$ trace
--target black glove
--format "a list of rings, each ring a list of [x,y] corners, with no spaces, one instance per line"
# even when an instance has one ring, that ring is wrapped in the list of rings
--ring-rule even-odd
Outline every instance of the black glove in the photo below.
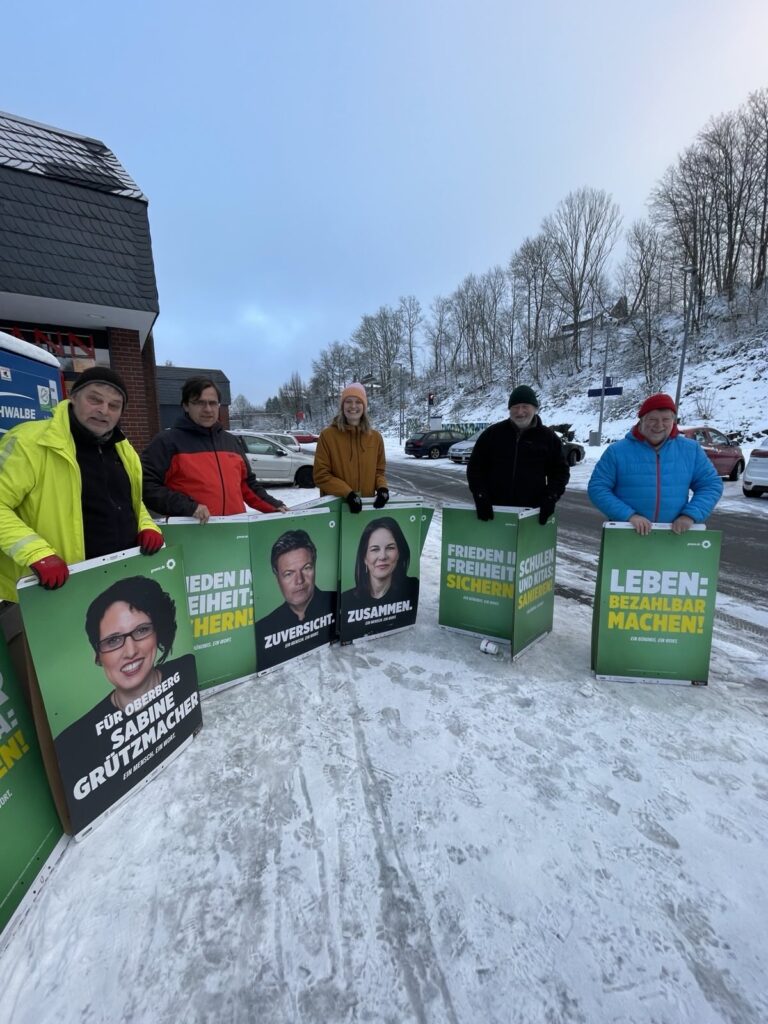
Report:
[[[353,491],[350,491],[345,500],[349,507],[350,511],[354,514],[360,513],[363,507],[362,500],[359,494]]]
[[[475,494],[474,498],[478,519],[482,521],[489,521],[494,519],[494,515],[493,506],[489,499],[484,494]]]
[[[542,525],[546,524],[549,519],[553,514],[555,510],[556,500],[551,498],[546,498],[541,503],[539,511],[539,523]]]
[[[373,508],[380,509],[385,506],[389,499],[389,492],[387,488],[377,488],[376,497],[373,503]]]

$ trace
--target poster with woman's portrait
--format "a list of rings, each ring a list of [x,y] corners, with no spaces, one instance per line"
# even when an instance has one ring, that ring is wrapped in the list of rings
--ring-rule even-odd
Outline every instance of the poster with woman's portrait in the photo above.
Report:
[[[422,545],[423,519],[421,506],[417,504],[401,505],[391,504],[380,511],[367,504],[361,513],[354,515],[342,508],[341,556],[340,563],[341,589],[339,616],[341,641],[348,641],[376,635],[412,625],[416,620],[419,592],[419,562]]]
[[[152,556],[115,556],[78,564],[62,589],[48,592],[38,585],[20,586],[20,604],[30,650],[51,735],[72,831],[81,836],[101,815],[189,743],[202,723],[180,548],[169,547]]]

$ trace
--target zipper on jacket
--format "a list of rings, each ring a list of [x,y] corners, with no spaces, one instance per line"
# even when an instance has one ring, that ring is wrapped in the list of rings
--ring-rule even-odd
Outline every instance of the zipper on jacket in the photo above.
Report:
[[[213,431],[210,431],[210,436],[213,452],[219,473],[222,491],[222,515],[227,515],[226,504],[226,494],[225,483],[219,457],[219,451],[216,447]]]

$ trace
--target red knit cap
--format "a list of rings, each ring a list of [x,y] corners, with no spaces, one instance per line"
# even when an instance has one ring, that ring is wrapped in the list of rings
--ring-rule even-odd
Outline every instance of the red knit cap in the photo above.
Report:
[[[675,402],[670,395],[663,393],[658,393],[648,397],[640,406],[638,414],[640,418],[653,411],[662,410],[668,410],[677,413]]]
[[[366,411],[367,409],[368,401],[366,392],[364,386],[358,382],[353,382],[346,386],[342,391],[340,401],[343,405],[345,398],[354,397],[361,400]]]

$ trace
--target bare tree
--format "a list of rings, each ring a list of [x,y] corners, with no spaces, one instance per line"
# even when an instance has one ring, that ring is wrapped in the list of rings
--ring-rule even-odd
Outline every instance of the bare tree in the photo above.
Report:
[[[742,112],[725,114],[713,119],[701,135],[708,166],[713,203],[713,214],[707,239],[716,290],[733,301],[747,228],[747,212],[751,206],[756,186],[753,131],[756,123]]]
[[[413,383],[415,372],[415,361],[416,333],[424,318],[419,300],[413,294],[400,298],[398,307],[403,326],[409,366],[410,383]]]
[[[230,424],[234,427],[247,428],[252,426],[256,409],[254,405],[243,395],[239,393],[230,404],[229,411]]]
[[[430,368],[435,377],[442,373],[447,382],[448,354],[452,347],[451,338],[451,325],[450,300],[438,295],[431,304],[431,316],[427,319],[425,327],[425,334],[429,343],[431,355]]]
[[[621,219],[618,207],[605,191],[584,186],[572,193],[559,203],[554,213],[544,219],[543,228],[552,248],[552,277],[554,284],[570,311],[573,332],[571,352],[574,368],[581,369],[580,324],[593,284],[600,276],[614,246]]]
[[[311,409],[307,400],[307,389],[300,376],[297,372],[293,372],[287,384],[280,387],[278,394],[282,414],[296,424],[300,424],[301,420],[298,413],[311,416]]]
[[[624,293],[627,297],[628,320],[638,342],[646,384],[649,390],[659,390],[660,376],[664,376],[668,367],[662,348],[661,334],[659,328],[659,317],[662,311],[663,282],[666,274],[667,259],[663,238],[659,230],[647,220],[639,220],[632,224],[627,233],[627,252],[620,271],[620,277]],[[659,373],[659,362],[663,366],[663,373]]]
[[[519,292],[518,313],[526,346],[528,361],[534,381],[538,383],[540,379],[540,356],[543,349],[547,347],[552,317],[547,315],[547,310],[552,308],[552,249],[549,237],[543,232],[533,238],[526,238],[510,259],[509,273],[514,286]]]
[[[755,188],[748,221],[752,252],[751,275],[751,285],[754,290],[761,288],[766,280],[766,264],[768,256],[768,89],[763,88],[749,96],[747,115],[751,123],[750,132],[754,149],[753,156],[755,175]]]
[[[402,317],[400,311],[388,306],[381,306],[374,316],[367,315],[362,318],[361,323],[352,336],[352,343],[363,357],[363,365],[367,365],[367,372],[375,376],[379,384],[386,390],[390,388],[394,365],[400,356],[404,343],[404,331]]]

